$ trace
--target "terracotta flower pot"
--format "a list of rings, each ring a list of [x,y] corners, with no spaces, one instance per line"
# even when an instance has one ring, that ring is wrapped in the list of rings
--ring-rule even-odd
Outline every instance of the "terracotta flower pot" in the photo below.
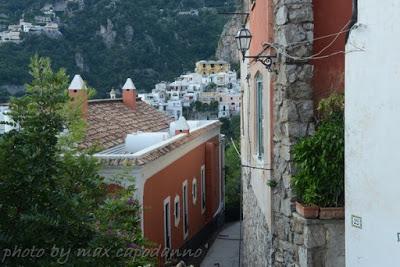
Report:
[[[320,212],[319,215],[320,219],[326,220],[329,219],[344,219],[345,216],[344,207],[339,207],[335,208],[320,208]]]
[[[318,218],[319,214],[319,207],[314,205],[310,206],[305,206],[302,204],[298,202],[296,202],[296,209],[297,213],[307,219],[314,219]]]

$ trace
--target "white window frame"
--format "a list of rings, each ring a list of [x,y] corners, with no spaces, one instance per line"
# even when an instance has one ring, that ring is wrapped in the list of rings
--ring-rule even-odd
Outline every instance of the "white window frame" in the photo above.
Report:
[[[192,183],[192,197],[193,205],[196,205],[198,196],[198,188],[197,181],[196,177],[194,177]]]
[[[264,158],[265,154],[265,149],[264,138],[265,136],[264,121],[265,123],[264,116],[263,100],[264,96],[264,81],[263,77],[261,73],[257,73],[255,77],[255,106],[255,138],[256,142],[255,142],[257,157],[261,162]]]
[[[205,165],[202,165],[201,168],[201,210],[203,215],[206,210],[206,180],[205,169]]]
[[[224,203],[224,183],[225,185],[224,178],[225,180],[224,173],[225,164],[224,160],[225,154],[224,147],[224,143],[222,138],[220,136],[220,140],[219,163],[219,179],[220,177],[219,184],[219,189],[220,203]]]
[[[182,185],[182,210],[183,228],[183,236],[185,241],[188,237],[189,233],[189,224],[190,226],[189,219],[189,207],[188,196],[189,196],[188,189],[188,182],[189,181],[185,180]],[[185,214],[187,217],[187,221],[185,221]],[[185,192],[185,187],[186,189],[186,195]]]
[[[164,237],[164,244],[165,248],[170,247],[168,248],[172,248],[172,239],[171,214],[171,199],[169,195],[168,197],[164,199],[163,204],[163,211]],[[168,203],[169,209],[169,214],[168,219],[167,217],[169,227],[168,228],[169,236],[169,240],[167,240],[167,234],[166,236],[167,231],[166,220],[165,207]],[[169,243],[169,247],[168,245]]]
[[[178,227],[180,222],[181,212],[180,200],[180,196],[178,195],[176,195],[174,201],[174,219],[175,227]],[[177,207],[178,204],[178,209]]]

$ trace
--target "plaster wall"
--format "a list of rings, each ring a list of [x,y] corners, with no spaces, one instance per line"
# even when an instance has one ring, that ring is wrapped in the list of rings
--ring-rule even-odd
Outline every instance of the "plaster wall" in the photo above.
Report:
[[[398,141],[400,126],[400,62],[398,58],[399,25],[400,19],[398,13],[400,9],[400,2],[396,0],[377,1],[373,0],[363,0],[358,2],[359,7],[357,28],[352,31],[347,46],[347,52],[354,50],[354,45],[363,48],[364,52],[347,53],[346,58],[346,211],[346,265],[354,267],[359,266],[398,266],[400,259],[400,225],[399,188],[400,184],[399,175],[400,170],[399,161],[399,155],[400,145]],[[352,223],[352,216],[358,216],[362,221],[361,228],[354,227]]]

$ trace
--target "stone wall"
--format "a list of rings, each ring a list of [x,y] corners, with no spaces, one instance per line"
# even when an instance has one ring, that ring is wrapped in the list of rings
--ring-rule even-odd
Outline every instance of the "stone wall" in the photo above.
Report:
[[[277,64],[278,70],[277,78],[275,82],[274,99],[273,179],[278,182],[278,186],[273,190],[272,200],[273,204],[273,244],[274,250],[272,261],[274,267],[287,266],[315,267],[320,266],[344,266],[344,221],[305,220],[294,212],[294,196],[291,189],[290,182],[291,178],[295,173],[292,157],[293,148],[300,138],[312,134],[314,130],[313,119],[314,111],[312,93],[312,86],[313,68],[308,59],[312,54],[313,36],[313,11],[312,0],[275,0],[275,42],[278,46],[279,55]]]
[[[273,124],[272,179],[277,182],[277,186],[272,190],[272,227],[268,230],[267,219],[258,206],[256,197],[250,183],[251,178],[244,168],[243,173],[243,257],[242,266],[269,266],[278,267],[283,266],[317,267],[344,266],[344,220],[307,220],[299,216],[295,211],[295,197],[291,189],[290,182],[296,171],[293,162],[293,147],[301,138],[314,133],[313,117],[314,113],[313,91],[312,87],[313,69],[309,59],[313,52],[313,9],[312,0],[273,0],[275,20],[274,29],[274,46],[276,46],[278,56],[276,64],[277,75],[273,75]]]
[[[242,245],[242,255],[241,266],[257,267],[258,266],[272,266],[271,256],[272,254],[272,236],[268,227],[266,217],[258,205],[256,197],[250,182],[251,176],[250,178],[251,172],[247,172],[243,171],[242,175],[243,187],[243,215],[242,230],[243,228],[242,236],[243,240]]]
[[[274,247],[273,266],[291,266],[296,264],[302,266],[309,266],[300,264],[300,258],[310,255],[296,247],[304,242],[304,229],[294,222],[293,214],[294,208],[293,196],[290,185],[290,180],[295,171],[292,160],[292,150],[295,143],[302,137],[306,136],[312,128],[313,106],[311,81],[313,73],[311,64],[306,60],[298,60],[288,56],[299,57],[304,57],[312,55],[313,25],[313,13],[311,0],[274,0],[275,6],[275,42],[278,47],[277,78],[275,82],[273,108],[274,117],[273,142],[273,179],[278,182],[278,186],[274,189],[272,197],[273,207],[273,243]],[[294,225],[300,229],[295,229]]]
[[[345,239],[344,224],[344,220],[308,220],[303,218],[294,212],[288,225],[283,225],[277,230],[287,233],[280,233],[283,235],[288,234],[287,241],[280,239],[277,240],[277,247],[274,259],[274,266],[289,266],[312,267],[338,267],[345,266],[345,249],[344,245]]]

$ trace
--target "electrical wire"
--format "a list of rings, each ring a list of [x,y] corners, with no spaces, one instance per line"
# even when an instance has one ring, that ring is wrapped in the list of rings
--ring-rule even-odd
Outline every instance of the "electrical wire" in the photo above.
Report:
[[[287,57],[296,60],[309,60],[319,56],[333,45],[339,38],[341,34],[341,32],[345,30],[351,22],[352,21],[348,21],[339,32],[334,35],[335,37],[331,42],[317,53],[307,57],[299,57],[290,55],[284,51],[282,50],[284,49],[276,47],[272,44],[271,43],[271,47],[275,48],[278,52]],[[287,45],[282,47],[286,50]]]
[[[241,164],[241,167],[253,169],[262,170],[271,171],[272,169],[270,168],[266,168],[258,167],[247,165]],[[234,142],[232,138],[231,137],[231,142],[239,158],[241,159],[241,155],[237,148],[235,143]]]
[[[351,30],[357,26],[353,25],[350,29],[346,29],[352,21],[348,21],[339,32],[332,34],[327,35],[318,37],[313,39],[313,41],[319,40],[335,36],[331,42],[317,53],[307,57],[299,57],[291,55],[286,52],[286,48],[291,46],[296,45],[307,43],[311,43],[311,41],[296,42],[290,43],[285,46],[278,47],[274,44],[265,43],[265,44],[273,48],[280,54],[289,58],[296,60],[312,60],[312,59],[316,60],[328,58],[340,54],[346,54],[356,52],[363,52],[366,50],[357,46],[352,44],[357,50],[343,51],[336,51],[327,55],[320,55],[331,47],[339,38],[341,34],[351,31]]]
[[[231,140],[230,140],[233,146],[235,151],[239,157],[240,159],[241,157],[241,155],[237,148],[235,143],[232,137],[231,136]]]
[[[311,59],[316,60],[328,58],[332,56],[334,56],[340,54],[347,54],[357,52],[365,52],[365,50],[363,49],[359,49],[357,50],[343,51],[339,51],[323,56],[315,57]]]
[[[336,33],[334,33],[318,37],[315,38],[311,41],[306,40],[308,41],[294,42],[290,43],[285,46],[286,47],[297,45],[305,44],[310,43],[321,40],[334,36],[341,35],[341,34],[349,32],[351,29],[350,27],[349,29],[343,30]]]
[[[247,165],[241,165],[241,167],[252,169],[261,170],[267,171],[271,171],[274,169],[270,168],[266,168],[258,167]]]

